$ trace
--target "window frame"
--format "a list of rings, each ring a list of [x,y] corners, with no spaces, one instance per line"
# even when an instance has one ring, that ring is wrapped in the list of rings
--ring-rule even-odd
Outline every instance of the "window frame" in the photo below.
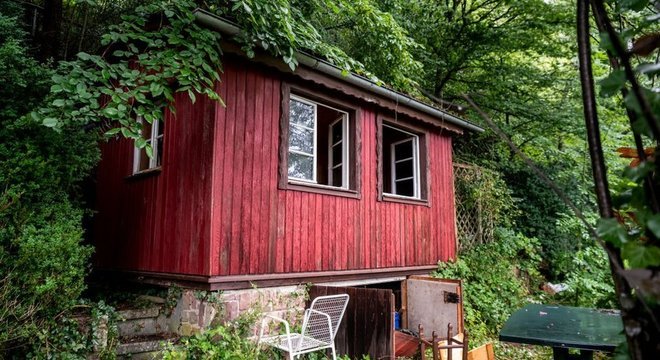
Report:
[[[340,165],[342,166],[342,186],[337,188],[348,190],[350,187],[351,178],[350,173],[350,143],[349,125],[349,114],[345,111],[334,109],[345,114],[334,121],[329,125],[328,138],[328,182],[333,184],[333,171],[338,165],[334,165],[334,153],[333,148],[340,142],[342,147],[342,157]],[[340,121],[342,125],[342,136],[340,141],[335,143],[332,142],[333,128]]]
[[[430,166],[428,156],[428,130],[410,124],[404,120],[397,119],[393,120],[387,117],[378,116],[377,119],[377,137],[376,141],[377,145],[377,178],[378,200],[384,202],[395,202],[416,205],[422,205],[430,207]],[[384,165],[384,151],[390,151],[390,172],[389,177],[391,188],[394,189],[394,157],[391,153],[394,148],[386,149],[383,148],[383,132],[386,127],[411,135],[413,140],[416,144],[413,154],[417,161],[414,161],[414,174],[416,175],[415,196],[408,196],[385,192],[385,182],[387,178]],[[389,145],[392,145],[405,141],[409,141],[409,139],[402,140]]]
[[[133,159],[132,176],[159,171],[162,165],[162,157],[161,159],[161,163],[158,163],[159,149],[158,142],[162,142],[164,138],[164,127],[162,133],[158,134],[161,128],[161,121],[155,120],[151,123],[151,132],[148,138],[143,136],[148,144],[151,144],[152,148],[152,156],[149,160],[149,163],[147,167],[143,169],[140,168],[140,162],[143,151],[147,151],[143,148],[140,148],[134,144]],[[137,122],[144,125],[144,119],[138,116]],[[144,131],[143,127],[140,131]],[[155,142],[156,146],[153,145]]]
[[[288,141],[287,144],[287,153],[293,152],[299,155],[306,156],[312,156],[313,161],[312,170],[313,168],[312,179],[296,178],[292,179],[296,182],[302,182],[314,184],[317,184],[317,175],[316,171],[318,164],[318,143],[317,139],[318,125],[318,104],[296,95],[292,94],[289,100],[294,100],[314,107],[314,123],[312,128],[297,124],[292,124],[289,120],[289,128],[292,126],[300,127],[307,130],[311,130],[313,133],[313,150],[312,154],[306,153],[301,151],[291,150]],[[287,174],[289,181],[291,181],[291,177]]]
[[[300,85],[286,82],[282,82],[281,89],[280,120],[278,189],[300,191],[361,199],[361,140],[360,135],[361,131],[360,110],[353,104],[333,96],[330,90],[325,94]],[[347,140],[343,156],[346,162],[343,173],[346,177],[346,181],[342,183],[342,188],[299,179],[292,179],[288,178],[289,130],[289,103],[291,98],[315,103],[319,105],[333,109],[344,114],[345,124],[343,128],[343,139]],[[328,139],[328,151],[331,150],[330,140]],[[331,136],[330,125],[327,136]],[[330,155],[328,155],[328,164],[330,164]],[[317,132],[315,130],[315,142],[317,142],[316,137]],[[330,166],[325,170],[330,172]],[[316,118],[314,124],[318,124]],[[336,123],[338,119],[330,124]]]

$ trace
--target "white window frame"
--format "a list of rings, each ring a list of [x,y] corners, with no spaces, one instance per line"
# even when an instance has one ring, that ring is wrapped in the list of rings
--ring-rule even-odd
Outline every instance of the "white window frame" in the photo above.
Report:
[[[163,141],[164,133],[159,135],[160,121],[154,120],[151,124],[151,135],[147,138],[145,137],[146,142],[152,146],[152,156],[149,160],[148,167],[144,169],[140,169],[140,163],[142,152],[147,150],[134,145],[133,173],[135,174],[159,167],[160,165],[158,162],[158,143]],[[137,122],[143,124],[144,122],[143,117],[138,117]],[[144,134],[141,135],[144,137]]]
[[[382,126],[401,132],[410,136],[411,137],[390,144],[390,182],[392,193],[383,193],[389,196],[405,198],[421,199],[421,182],[419,158],[420,149],[419,146],[419,136],[410,132],[396,127],[383,124]],[[413,196],[401,195],[396,193],[396,181],[407,180],[411,179],[411,177],[399,179],[396,178],[396,164],[400,162],[412,160],[413,162]],[[406,142],[413,142],[413,148],[412,157],[403,159],[395,159],[395,146]]]
[[[349,168],[348,164],[349,160],[349,145],[348,114],[340,110],[332,108],[335,110],[342,113],[343,115],[329,125],[328,138],[328,180],[329,184],[333,184],[333,170],[339,166],[342,166],[342,185],[338,188],[348,189],[350,182],[349,176],[350,176]],[[342,129],[342,139],[338,142],[332,144],[332,138],[333,128],[337,123],[341,123]],[[333,148],[341,143],[342,151],[342,158],[340,164],[332,166],[334,162],[333,153],[334,155]],[[335,186],[329,185],[335,187]]]
[[[303,126],[298,124],[292,123],[289,117],[289,129],[293,126],[309,130],[313,130],[313,154],[290,149],[287,143],[287,150],[289,154],[293,153],[305,156],[313,156],[313,169],[312,180],[294,177],[290,176],[287,171],[288,181],[294,183],[298,182],[309,183],[324,187],[336,189],[348,189],[350,185],[349,156],[350,145],[349,132],[349,117],[348,112],[336,108],[321,102],[316,102],[291,93],[290,99],[310,105],[314,107],[314,124],[313,128]],[[332,185],[332,164],[333,160],[332,155],[332,127],[339,122],[342,121],[342,140],[340,141],[342,145],[342,186],[336,186],[321,184],[318,183],[317,175],[318,159],[318,105],[337,111],[343,115],[328,125],[328,183]]]

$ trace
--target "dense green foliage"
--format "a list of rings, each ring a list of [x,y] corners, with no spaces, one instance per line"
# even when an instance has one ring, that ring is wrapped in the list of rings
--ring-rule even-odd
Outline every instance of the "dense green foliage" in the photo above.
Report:
[[[52,329],[62,325],[60,315],[74,304],[83,289],[91,248],[82,244],[82,218],[85,213],[80,198],[80,184],[98,159],[95,137],[79,127],[65,127],[63,132],[57,133],[21,116],[39,104],[48,90],[51,70],[35,61],[26,50],[24,40],[25,34],[18,25],[19,8],[10,3],[2,3],[0,10],[0,72],[3,85],[0,89],[0,275],[0,348],[29,344],[38,353],[64,353],[77,351],[68,347],[69,342],[50,339],[45,335]]]
[[[660,210],[658,203],[657,184],[654,189],[648,188],[643,182],[650,179],[655,185],[657,177],[656,163],[654,158],[657,154],[657,149],[651,148],[652,151],[648,159],[643,159],[635,152],[639,164],[624,167],[621,180],[614,182],[614,207],[617,212],[617,218],[601,219],[598,226],[599,234],[607,241],[620,249],[627,268],[656,268],[660,266]],[[615,69],[600,81],[600,94],[602,98],[618,97],[631,114],[631,130],[640,137],[639,147],[656,145],[660,134],[657,129],[660,112],[660,98],[654,91],[658,68],[656,61],[648,57],[658,46],[646,45],[643,39],[658,37],[657,16],[653,16],[655,12],[647,9],[648,1],[621,2],[617,3],[619,16],[629,22],[631,26],[620,30],[619,39],[623,44],[636,41],[632,54],[640,56],[631,60],[636,75],[632,79],[626,76],[623,68]],[[614,55],[618,53],[607,33],[601,33],[600,47]],[[620,90],[630,88],[633,81],[640,87],[640,98],[632,91],[628,91],[624,97]]]
[[[464,283],[464,306],[466,327],[470,332],[470,336],[476,343],[480,343],[489,338],[495,338],[504,322],[512,312],[528,302],[536,291],[540,276],[537,269],[541,259],[539,255],[540,246],[537,240],[528,238],[503,229],[498,229],[494,242],[477,247],[466,252],[454,263],[440,263],[438,271],[433,275],[443,278],[453,278],[462,279]]]

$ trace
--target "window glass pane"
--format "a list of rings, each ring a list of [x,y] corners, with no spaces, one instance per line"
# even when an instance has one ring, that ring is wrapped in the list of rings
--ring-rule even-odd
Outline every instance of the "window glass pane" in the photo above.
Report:
[[[293,178],[310,180],[314,180],[313,171],[313,156],[310,156],[294,153],[289,152],[288,157],[288,173],[289,177]]]
[[[413,178],[408,180],[396,181],[395,184],[395,194],[405,196],[414,196],[414,182]]]
[[[342,177],[343,177],[342,169],[343,171],[342,166],[340,166],[332,170],[332,184],[330,185],[340,187],[343,185]]]
[[[290,126],[289,143],[289,150],[293,150],[300,151],[310,154],[314,154],[314,132],[311,130],[303,128],[296,126]]]
[[[395,164],[396,169],[395,172],[395,179],[399,179],[411,177],[413,176],[413,170],[414,168],[412,159],[404,161]]]
[[[291,124],[297,124],[311,128],[315,127],[314,126],[314,106],[309,104],[298,101],[294,99],[290,99],[290,116],[289,120]]]
[[[336,144],[338,142],[342,140],[343,134],[343,122],[339,121],[341,122],[336,123],[332,128],[332,144]]]
[[[342,163],[342,152],[343,148],[341,144],[332,147],[332,166]]]
[[[152,124],[148,123],[147,121],[141,120],[142,122],[142,137],[149,142],[151,141],[152,135]]]
[[[139,158],[138,171],[149,169],[150,161],[149,157],[148,157],[145,149],[140,149],[139,152]]]
[[[413,155],[413,141],[406,141],[406,142],[395,145],[395,160],[398,160],[412,157]]]
[[[160,166],[162,163],[163,144],[163,140],[162,137],[156,140],[157,146],[157,151],[156,166]]]

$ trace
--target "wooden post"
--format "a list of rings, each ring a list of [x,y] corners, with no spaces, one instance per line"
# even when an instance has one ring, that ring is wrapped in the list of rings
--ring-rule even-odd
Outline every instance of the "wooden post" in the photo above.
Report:
[[[451,323],[448,323],[447,338],[447,345],[451,346],[452,344],[453,329]],[[447,355],[448,360],[452,360],[453,350],[450,346],[447,350],[447,351],[448,357]]]
[[[463,360],[467,360],[469,347],[468,346],[468,333],[465,329],[463,333],[464,334],[463,341]]]
[[[438,360],[440,359],[439,354],[439,340],[436,331],[433,331],[432,336],[432,346],[433,356],[433,360]]]
[[[426,348],[426,343],[425,345],[424,336],[423,327],[420,323],[418,326],[419,333],[419,337],[420,359],[422,360],[426,360],[425,352]]]

